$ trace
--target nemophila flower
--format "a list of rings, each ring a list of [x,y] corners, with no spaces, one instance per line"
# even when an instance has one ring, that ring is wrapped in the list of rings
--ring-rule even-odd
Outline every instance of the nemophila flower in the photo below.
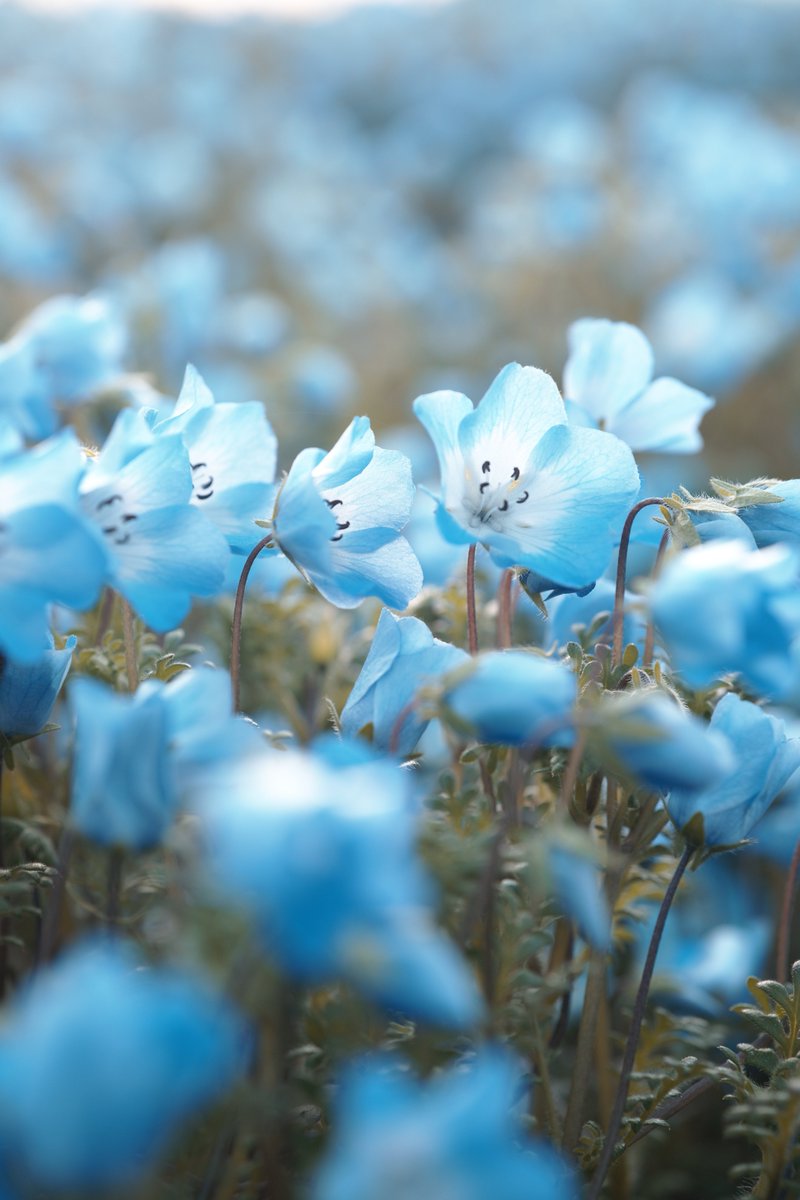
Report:
[[[398,618],[385,608],[381,614],[367,658],[341,715],[342,730],[349,735],[354,735],[367,726],[371,726],[372,744],[383,750],[394,749],[400,755],[410,755],[427,726],[429,720],[415,707],[408,710],[396,731],[398,719],[424,685],[454,667],[470,661],[466,651],[434,638],[425,623],[413,617]]]
[[[531,598],[549,601],[564,595],[575,595],[582,598],[590,594],[596,586],[596,580],[580,588],[565,587],[528,570],[519,571],[518,579],[520,586]]]
[[[799,561],[791,547],[778,545],[754,552],[740,541],[722,540],[690,548],[669,561],[650,594],[653,616],[675,668],[692,687],[705,687],[724,674],[738,674],[754,690],[778,697],[789,693],[794,684],[793,672],[788,664],[791,644],[800,632],[800,593],[797,586]]]
[[[155,434],[180,433],[189,455],[192,483],[191,502],[223,532],[235,553],[247,554],[264,535],[255,523],[268,510],[273,490],[278,443],[259,402],[217,403],[198,372],[190,365],[186,370],[183,385],[172,415],[153,424]]]
[[[76,640],[74,636],[68,638],[63,649],[57,650],[51,644],[38,661],[28,664],[15,663],[0,656],[0,742],[6,737],[26,737],[38,733],[48,721],[59,692],[70,667]]]
[[[83,468],[83,457],[72,431],[66,431],[30,451],[0,458],[0,651],[13,662],[31,664],[37,662],[48,647],[49,607],[56,602],[75,609],[88,609],[96,600],[106,575],[107,557],[77,508],[78,484]]]
[[[703,415],[715,404],[712,398],[672,378],[662,377],[652,381],[654,358],[649,342],[639,329],[629,324],[601,319],[582,319],[572,324],[568,333],[570,350],[564,373],[564,394],[569,406],[570,418],[582,423],[587,421],[616,435],[637,451],[691,453],[701,450],[703,443],[698,427]]]
[[[354,608],[368,596],[375,596],[394,609],[404,609],[422,588],[422,567],[401,532],[408,522],[414,493],[410,462],[402,453],[377,448],[368,418],[356,417],[330,452],[306,448],[295,460],[279,494],[273,518],[274,537],[282,550],[330,603],[343,608]]]
[[[605,695],[597,706],[586,713],[584,720],[594,752],[613,769],[629,774],[648,787],[665,793],[677,787],[690,794],[715,783],[726,776],[735,764],[734,751],[720,730],[710,728],[707,723],[687,712],[676,702],[657,688]]]
[[[32,343],[19,335],[0,344],[0,413],[18,433],[32,440],[48,437],[54,432],[55,422],[51,407],[42,396],[37,373],[34,349]]]
[[[31,985],[18,991],[0,1035],[0,1142],[10,1178],[19,1182],[25,1195],[67,1190],[83,1196],[128,1187],[142,1181],[183,1123],[229,1087],[245,1067],[247,1045],[243,1023],[227,1004],[210,992],[203,980],[173,969],[142,967],[131,949],[118,942],[83,945],[37,975]]]
[[[673,823],[693,841],[706,845],[733,844],[747,837],[800,764],[800,739],[787,737],[784,722],[730,692],[716,706],[710,722],[710,732],[723,734],[733,748],[735,760],[721,778],[700,792],[687,793],[675,787],[667,798],[667,807]]]
[[[444,390],[417,398],[413,408],[435,443],[441,467],[443,493],[438,513],[443,533],[450,541],[484,543],[499,566],[525,566],[557,587],[584,588],[604,572],[625,516],[638,492],[639,476],[629,447],[608,433],[569,426],[563,402],[552,378],[536,368],[511,364],[501,371],[476,409],[465,395]]]
[[[567,845],[554,844],[549,847],[547,863],[554,892],[561,909],[573,919],[580,933],[594,948],[603,951],[609,949],[611,938],[611,918],[601,884],[601,874],[597,863],[586,855]]]
[[[155,436],[143,411],[123,410],[118,417],[101,452],[89,465],[81,485],[81,503],[85,514],[97,529],[108,554],[110,583],[125,597],[145,622],[158,632],[174,628],[188,612],[192,596],[211,596],[222,589],[230,549],[221,531],[190,503],[193,487],[189,458],[180,434]]]
[[[764,491],[781,498],[779,503],[758,504],[738,509],[738,515],[747,526],[759,547],[767,547],[779,542],[787,543],[795,546],[800,545],[800,479],[784,481],[777,481],[764,486]]]
[[[366,1060],[353,1064],[343,1080],[337,1102],[333,1142],[316,1175],[311,1200],[409,1200],[413,1197],[451,1200],[577,1200],[577,1185],[568,1164],[545,1142],[523,1139],[519,1118],[515,1113],[523,1079],[521,1065],[497,1047],[484,1048],[468,1063],[454,1066],[423,1085],[414,1079],[406,1062],[388,1059]]]
[[[474,979],[452,943],[434,926],[430,910],[433,891],[415,855],[416,817],[408,798],[409,773],[376,756],[361,744],[340,743],[323,747],[314,754],[296,751],[272,752],[221,772],[209,772],[198,784],[197,810],[201,821],[204,877],[210,877],[218,892],[253,915],[268,950],[291,976],[314,984],[343,978],[387,1008],[436,1024],[467,1029],[481,1014]]]
[[[572,741],[573,711],[577,694],[576,678],[570,669],[561,662],[521,650],[485,652],[444,677],[441,686],[442,715],[462,731],[482,742],[509,745],[536,743],[564,745]]]

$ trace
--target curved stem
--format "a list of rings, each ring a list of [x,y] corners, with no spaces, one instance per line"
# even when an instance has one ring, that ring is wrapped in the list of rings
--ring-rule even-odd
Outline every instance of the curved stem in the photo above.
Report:
[[[233,613],[230,670],[233,708],[236,713],[239,709],[240,673],[241,629],[244,599],[246,587],[250,572],[256,559],[262,551],[271,545],[273,539],[271,533],[258,542],[248,556],[241,573],[236,593]]]
[[[469,548],[467,557],[466,578],[466,593],[468,636],[468,647],[470,654],[476,655],[478,651],[478,642],[476,608],[475,579],[475,563],[477,544],[473,542]]]
[[[795,846],[785,882],[780,922],[778,929],[776,951],[776,980],[781,981],[788,979],[789,969],[789,954],[794,896],[796,891],[798,876],[800,872],[800,838]]]
[[[496,640],[498,649],[506,649],[512,646],[512,605],[511,600],[514,577],[514,570],[510,568],[503,571],[498,590],[498,607]]]
[[[666,920],[680,881],[694,852],[694,847],[687,844],[664,894],[655,923],[634,1004],[614,1105],[608,1130],[605,1139],[602,1156],[587,1196],[587,1200],[597,1200],[613,1158],[618,1134],[621,1127],[640,1033],[645,1013],[650,984]]]
[[[655,505],[660,506],[665,503],[664,498],[652,497],[639,501],[629,512],[623,527],[619,547],[613,620],[613,638],[612,665],[617,666],[621,664],[623,647],[622,643],[623,639],[624,598],[626,578],[628,550],[633,523],[637,514],[646,507]]]
[[[644,645],[642,666],[646,670],[652,666],[654,652],[655,632],[655,624],[651,613],[648,619]],[[665,529],[660,541],[651,575],[654,580],[659,576],[664,557],[670,538],[670,529]]]

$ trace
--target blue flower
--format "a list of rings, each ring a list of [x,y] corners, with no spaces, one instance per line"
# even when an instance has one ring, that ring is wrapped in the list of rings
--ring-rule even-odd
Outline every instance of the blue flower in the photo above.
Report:
[[[430,913],[431,886],[415,855],[416,817],[408,797],[409,773],[375,756],[364,744],[325,744],[314,754],[291,751],[266,753],[246,764],[209,774],[198,785],[198,807],[204,843],[203,877],[210,876],[218,892],[254,915],[267,948],[290,975],[314,984],[343,978],[385,1007],[440,1025],[469,1028],[482,1012],[473,977],[452,943],[434,926]]]
[[[98,295],[79,297],[64,295],[51,298],[34,310],[18,327],[16,336],[27,341],[32,345],[44,392],[48,400],[73,403],[84,399],[89,392],[106,383],[120,373],[126,335],[118,315],[109,300]]]
[[[611,917],[601,885],[601,874],[597,863],[584,854],[565,844],[552,844],[549,850],[548,865],[553,887],[561,909],[574,920],[580,932],[593,947],[602,951],[608,950],[611,942]]]
[[[456,669],[441,681],[441,701],[444,717],[481,742],[508,745],[522,745],[541,741],[545,744],[568,745],[572,739],[573,711],[577,694],[575,675],[561,662],[521,650],[485,652],[471,660],[465,667]]]
[[[164,968],[142,968],[129,948],[110,943],[85,945],[69,953],[18,994],[0,1037],[0,1137],[11,1176],[36,1189],[70,1190],[85,1195],[140,1183],[184,1121],[226,1090],[244,1068],[246,1043],[242,1021],[196,977]]]
[[[107,557],[77,508],[78,485],[83,469],[83,457],[72,431],[66,431],[32,450],[0,459],[0,651],[13,662],[31,664],[37,662],[48,647],[49,606],[56,603],[79,609],[88,608],[96,601],[106,575]]]
[[[411,1197],[451,1200],[578,1200],[577,1184],[566,1162],[545,1142],[523,1139],[518,1117],[513,1112],[520,1093],[522,1070],[512,1057],[494,1046],[481,1049],[470,1063],[453,1067],[422,1086],[412,1079],[407,1064],[390,1060],[364,1061],[353,1065],[341,1084],[333,1143],[317,1174],[311,1200],[407,1200]]]
[[[778,697],[788,694],[794,684],[793,670],[789,662],[790,646],[800,632],[800,595],[797,588],[798,566],[796,555],[789,547],[780,545],[753,552],[741,541],[720,540],[691,548],[673,557],[652,589],[651,605],[655,621],[676,669],[692,687],[705,687],[729,672],[739,675],[751,687],[764,694]]]
[[[108,553],[110,580],[147,624],[157,631],[171,630],[185,617],[193,596],[211,596],[222,589],[230,550],[223,534],[190,503],[193,479],[188,456],[180,434],[154,436],[144,411],[122,410],[101,452],[89,466],[81,486],[81,502],[86,516],[95,526]]]
[[[295,460],[278,497],[273,519],[274,536],[281,549],[327,600],[341,608],[357,607],[367,596],[374,596],[390,607],[403,610],[422,588],[422,571],[417,559],[401,531],[408,522],[414,493],[410,462],[403,454],[378,448],[367,417],[355,418],[330,452],[306,448]]]
[[[577,639],[576,629],[582,626],[586,628],[591,627],[601,613],[608,613],[608,620],[595,630],[594,643],[602,641],[610,644],[612,636],[612,618],[616,585],[610,580],[604,578],[597,581],[595,588],[584,596],[578,593],[557,597],[548,608],[548,620],[543,640],[547,646],[552,638],[560,648]],[[641,599],[626,590],[624,598],[623,644],[635,644],[642,652],[646,633],[646,622],[637,606]]]
[[[469,661],[469,657],[463,650],[434,638],[425,623],[413,617],[398,618],[385,608],[381,614],[367,658],[341,715],[341,723],[344,734],[354,735],[367,725],[372,725],[372,743],[379,749],[390,750],[396,723],[400,715],[411,703],[421,687],[456,666]],[[427,727],[428,719],[415,708],[407,712],[397,733],[395,751],[402,756],[410,754]]]
[[[735,761],[733,749],[722,734],[683,709],[670,697],[656,689],[643,689],[624,694],[606,694],[595,709],[589,709],[586,716],[587,726],[593,732],[592,743],[596,753],[603,759],[610,759],[612,768],[631,774],[647,787],[663,792],[679,788],[690,794],[727,776]]]
[[[654,362],[651,347],[643,333],[633,325],[601,319],[583,319],[573,323],[569,331],[570,354],[564,372],[564,394],[569,406],[570,418],[582,423],[588,421],[618,436],[635,450],[690,454],[701,450],[703,444],[698,428],[702,416],[715,404],[710,397],[671,378],[663,377],[651,382]]]
[[[190,365],[186,370],[183,385],[172,415],[153,424],[154,432],[158,435],[180,433],[189,456],[192,482],[191,502],[223,532],[234,552],[246,555],[264,535],[254,522],[268,512],[273,491],[278,443],[259,402],[217,403],[198,372]]]
[[[800,479],[779,481],[764,486],[764,491],[782,498],[780,503],[759,504],[739,509],[738,515],[751,531],[757,545],[763,548],[778,542],[783,542],[796,546],[800,545]]]
[[[687,793],[676,788],[668,796],[667,805],[672,822],[690,838],[705,845],[730,845],[745,839],[800,764],[800,739],[788,739],[783,721],[730,692],[716,706],[710,722],[710,732],[723,734],[734,748],[735,760],[723,777],[703,791]]]
[[[606,568],[624,519],[639,490],[639,477],[631,452],[625,444],[607,433],[570,426],[556,384],[543,371],[512,363],[498,375],[476,410],[466,396],[446,390],[418,397],[413,408],[436,444],[441,469],[443,494],[438,513],[442,531],[450,541],[484,543],[499,566],[524,566],[559,587],[582,588],[595,581]]]
[[[63,649],[57,650],[51,647],[38,661],[30,664],[17,664],[0,658],[0,742],[3,736],[28,736],[38,733],[48,721],[60,689],[69,670],[76,640],[74,636],[68,638]]]

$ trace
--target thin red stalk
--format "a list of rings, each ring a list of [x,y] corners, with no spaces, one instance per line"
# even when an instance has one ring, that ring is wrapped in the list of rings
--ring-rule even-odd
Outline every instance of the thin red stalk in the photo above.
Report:
[[[259,541],[248,556],[242,570],[236,592],[233,617],[230,665],[233,710],[238,713],[240,694],[240,671],[241,629],[244,599],[247,582],[253,565],[259,554],[271,544],[273,534],[269,534]]]
[[[633,523],[638,513],[648,506],[662,505],[666,502],[661,498],[651,497],[639,501],[629,512],[623,527],[620,541],[617,570],[615,598],[613,617],[613,637],[612,666],[619,666],[622,660],[623,644],[624,596],[626,580],[628,550]]]
[[[648,620],[643,651],[643,658],[642,665],[645,670],[649,669],[652,665],[654,653],[655,627],[652,614]],[[670,529],[665,529],[661,538],[654,563],[652,574],[653,579],[658,578],[670,537]]]
[[[476,543],[472,543],[468,550],[466,574],[466,590],[468,637],[468,647],[470,654],[476,655],[478,651],[478,641],[476,607],[475,574]]]
[[[787,874],[783,896],[781,915],[777,936],[776,957],[776,980],[785,981],[789,974],[789,958],[790,940],[794,900],[800,868],[800,839],[796,844]]]

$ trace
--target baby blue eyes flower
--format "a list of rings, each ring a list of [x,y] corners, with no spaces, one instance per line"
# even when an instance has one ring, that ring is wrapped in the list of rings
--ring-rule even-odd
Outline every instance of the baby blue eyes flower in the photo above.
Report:
[[[787,738],[784,723],[755,705],[729,692],[718,704],[711,718],[710,731],[726,736],[734,750],[735,762],[722,778],[700,793],[687,794],[675,788],[666,800],[669,813],[675,825],[692,839],[706,845],[729,845],[745,839],[800,764],[800,739]]]
[[[368,596],[375,596],[390,608],[404,609],[419,592],[423,583],[421,566],[402,533],[409,519],[414,493],[410,462],[402,453],[377,448],[368,418],[356,417],[329,453],[316,449],[305,449],[295,460],[278,497],[273,518],[274,537],[281,549],[330,603],[342,608],[354,608]]]
[[[522,1081],[521,1070],[512,1057],[495,1047],[482,1048],[469,1064],[452,1067],[424,1085],[413,1080],[405,1063],[388,1060],[355,1063],[342,1083],[334,1140],[318,1172],[311,1200],[449,1200],[578,1200],[577,1184],[566,1162],[544,1142],[524,1139],[514,1111]]]
[[[183,1123],[233,1084],[246,1063],[246,1041],[243,1022],[197,978],[165,968],[143,968],[129,949],[110,943],[83,945],[37,976],[31,986],[18,994],[0,1038],[0,1137],[12,1178],[26,1185],[24,1196],[67,1192],[85,1196],[140,1183]]]
[[[605,571],[626,514],[639,493],[639,476],[629,447],[608,433],[569,425],[563,402],[554,381],[539,369],[511,364],[501,371],[476,409],[464,394],[442,391],[417,398],[413,408],[436,445],[442,476],[442,495],[438,515],[443,534],[451,541],[485,543],[497,565],[526,567],[558,588],[585,588]]]
[[[800,480],[793,480],[771,482],[763,487],[765,491],[781,498],[780,503],[759,504],[740,509],[738,515],[751,532],[757,545],[762,548],[778,542],[783,542],[796,546],[800,545]]]
[[[485,744],[521,745],[542,741],[546,744],[568,745],[572,739],[573,713],[577,692],[576,679],[571,670],[560,662],[520,650],[507,650],[481,654],[445,677],[441,685],[441,700],[443,715],[459,728]]]
[[[60,689],[69,670],[77,638],[69,637],[63,649],[57,650],[52,647],[44,652],[39,660],[30,664],[16,664],[0,657],[0,744],[5,736],[26,737],[38,733],[48,721]]]
[[[342,731],[352,736],[368,725],[372,725],[372,742],[378,749],[395,751],[402,756],[411,754],[429,721],[414,707],[400,720],[402,713],[410,706],[422,686],[455,667],[470,660],[465,651],[434,638],[425,623],[413,617],[398,618],[385,608],[381,614],[368,656],[341,715]]]
[[[710,397],[671,378],[663,377],[652,381],[654,361],[651,346],[641,331],[632,325],[600,319],[583,319],[574,323],[569,330],[570,353],[564,372],[564,394],[570,407],[570,417],[580,423],[588,421],[616,435],[637,451],[691,453],[701,450],[703,444],[698,428],[701,418],[715,403]]]
[[[782,544],[753,552],[741,541],[721,540],[690,548],[671,559],[653,589],[651,601],[653,616],[676,669],[692,687],[706,687],[725,674],[738,674],[746,684],[763,694],[778,697],[788,695],[794,685],[789,661],[791,644],[800,633],[800,594],[797,587],[798,561],[793,549]]]
[[[207,775],[198,785],[198,812],[203,833],[205,869],[220,894],[240,905],[255,918],[266,946],[290,976],[315,984],[343,978],[385,1007],[440,1025],[469,1029],[482,1013],[473,977],[454,946],[434,925],[430,912],[431,886],[415,855],[416,819],[408,800],[409,775],[360,746],[341,743],[310,754],[293,751],[267,753],[249,763]]]

